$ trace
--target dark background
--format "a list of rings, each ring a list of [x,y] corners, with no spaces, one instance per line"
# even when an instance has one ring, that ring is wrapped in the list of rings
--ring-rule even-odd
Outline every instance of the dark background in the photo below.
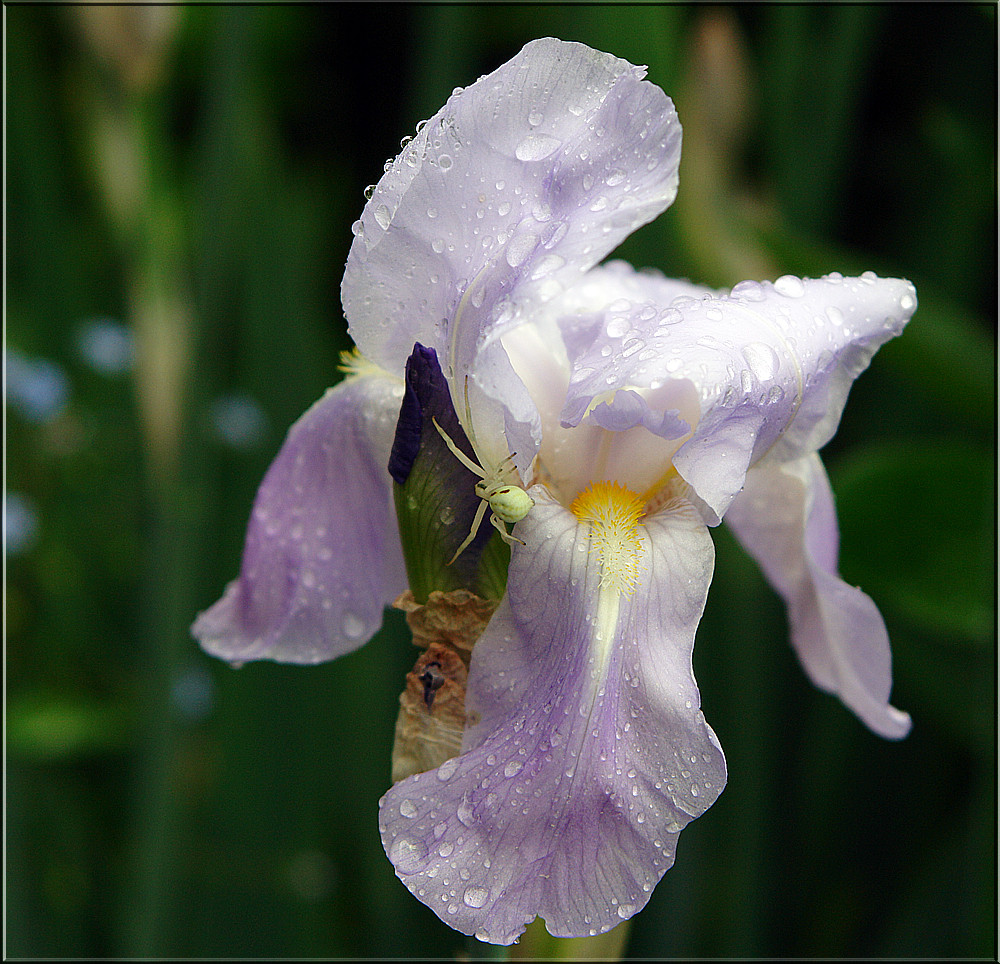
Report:
[[[104,8],[7,5],[6,630],[7,955],[14,956],[446,956],[477,947],[443,925],[398,883],[377,838],[376,802],[389,784],[389,756],[398,695],[414,653],[397,612],[368,646],[336,663],[308,669],[254,663],[237,672],[201,654],[187,627],[237,573],[244,527],[257,485],[292,421],[333,382],[346,337],[338,286],[364,191],[420,119],[538,35],[578,40],[638,63],[674,98],[685,132],[679,199],[669,212],[628,240],[619,253],[634,263],[721,287],[748,278],[870,270],[915,281],[921,305],[904,335],[881,351],[853,391],[838,436],[824,452],[841,511],[843,574],[880,604],[894,644],[894,704],[913,715],[913,734],[900,744],[884,742],[806,681],[789,648],[782,607],[723,526],[717,530],[718,567],[694,657],[706,714],[727,752],[730,784],[712,809],[683,833],[676,862],[630,930],[630,956],[996,956],[995,428],[997,31],[995,5],[747,6],[328,5],[322,6]]]

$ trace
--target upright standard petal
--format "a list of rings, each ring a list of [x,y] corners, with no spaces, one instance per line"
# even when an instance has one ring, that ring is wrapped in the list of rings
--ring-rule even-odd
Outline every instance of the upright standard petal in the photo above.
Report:
[[[364,644],[381,626],[383,608],[406,588],[406,576],[397,532],[387,464],[403,390],[402,380],[373,372],[351,376],[329,391],[294,424],[259,488],[248,527],[240,574],[226,589],[222,598],[197,618],[192,631],[207,652],[234,663],[260,659],[307,664],[333,659]]]
[[[582,45],[548,38],[529,43],[515,58],[467,88],[455,92],[407,145],[380,181],[357,224],[341,291],[351,334],[365,355],[389,370],[400,370],[415,341],[434,348],[452,385],[456,410],[463,416],[462,375],[469,372],[473,407],[489,420],[483,442],[503,432],[521,460],[530,460],[537,442],[537,419],[528,396],[518,385],[496,340],[605,256],[630,233],[662,212],[676,195],[681,132],[673,106],[661,89],[642,80],[645,70]],[[492,460],[508,453],[487,452]]]
[[[819,456],[815,453],[790,462],[778,463],[769,459],[748,471],[745,490],[732,503],[725,519],[787,605],[793,645],[810,679],[821,689],[836,694],[866,725],[883,737],[897,739],[908,735],[911,717],[888,704],[892,681],[890,644],[882,617],[872,600],[859,589],[849,586],[837,575],[838,531],[832,492]]]
[[[678,500],[636,526],[632,538],[638,558],[631,595],[607,568],[622,558],[606,551],[595,525],[578,519],[535,486],[536,506],[518,530],[527,544],[513,553],[507,595],[473,651],[467,703],[470,719],[460,757],[396,784],[379,803],[383,843],[400,879],[450,926],[496,944],[511,944],[537,914],[555,936],[593,935],[610,929],[643,908],[657,882],[673,862],[679,831],[712,804],[725,784],[725,762],[719,743],[703,716],[690,662],[694,638],[711,577],[714,553],[707,530],[690,504]]]
[[[795,458],[821,448],[835,432],[850,386],[882,344],[900,333],[916,307],[915,291],[908,281],[878,278],[870,273],[854,279],[834,274],[818,279],[780,278],[775,282],[742,282],[729,293],[662,300],[662,281],[635,273],[627,289],[622,278],[593,270],[593,280],[622,295],[594,313],[567,316],[562,323],[572,374],[562,416],[564,425],[577,426],[585,419],[618,432],[640,423],[665,440],[675,439],[673,464],[718,521],[742,486],[747,470],[773,448],[776,458]]]

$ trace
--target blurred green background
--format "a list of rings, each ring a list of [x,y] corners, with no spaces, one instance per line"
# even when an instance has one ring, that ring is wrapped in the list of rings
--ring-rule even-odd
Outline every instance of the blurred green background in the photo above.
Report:
[[[730,784],[716,805],[682,834],[677,861],[629,932],[629,956],[994,956],[996,896],[995,425],[997,27],[995,5],[772,6],[340,5],[300,7],[7,7],[6,633],[7,955],[17,957],[451,956],[476,949],[413,899],[396,879],[377,838],[376,801],[386,788],[397,697],[415,655],[398,612],[359,653],[314,669],[252,663],[238,672],[201,654],[187,627],[236,574],[252,497],[289,424],[337,378],[338,352],[349,346],[337,289],[364,191],[420,119],[538,35],[581,41],[643,65],[675,101],[685,131],[679,201],[620,250],[632,262],[715,285],[784,274],[874,271],[915,281],[921,304],[905,335],[882,350],[853,391],[838,437],[825,451],[842,519],[842,573],[879,603],[894,641],[894,704],[912,713],[913,735],[899,744],[883,742],[804,678],[789,648],[782,607],[723,526],[717,531],[718,569],[694,657],[706,713],[728,755]]]

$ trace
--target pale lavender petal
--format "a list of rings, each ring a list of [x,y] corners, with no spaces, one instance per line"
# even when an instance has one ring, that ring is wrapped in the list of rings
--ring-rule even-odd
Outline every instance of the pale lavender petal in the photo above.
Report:
[[[354,375],[329,391],[294,424],[259,489],[249,523],[239,579],[230,583],[221,599],[199,616],[191,630],[208,653],[233,662],[263,659],[294,663],[315,663],[335,658],[360,646],[380,628],[384,607],[406,588],[406,577],[396,524],[387,464],[402,395],[402,380],[379,374]]]
[[[875,603],[862,591],[845,583],[837,574],[838,530],[831,488],[819,456],[813,454],[791,462],[777,463],[769,459],[748,471],[745,489],[732,503],[725,519],[787,604],[793,645],[808,675],[819,688],[835,694],[876,733],[896,740],[910,731],[911,717],[888,704],[892,681],[890,644],[884,623]]]
[[[647,288],[647,297],[624,296],[593,313],[567,316],[561,322],[572,372],[562,417],[564,425],[575,426],[587,418],[614,429],[607,407],[620,389],[638,393],[650,411],[646,416],[633,415],[633,424],[662,425],[660,437],[674,438],[682,421],[693,427],[692,436],[677,445],[672,462],[718,521],[742,486],[746,470],[772,449],[777,457],[794,458],[820,448],[835,432],[850,386],[882,344],[899,333],[916,308],[915,292],[910,282],[865,275],[856,279],[832,275],[813,280],[784,277],[773,283],[742,282],[728,294],[661,301],[657,288],[636,272],[632,289]],[[620,278],[603,279],[596,268],[593,281],[607,284],[610,293],[621,289]]]
[[[530,42],[516,57],[464,90],[456,91],[401,152],[379,183],[357,224],[341,291],[351,334],[365,355],[389,370],[401,370],[414,342],[435,348],[455,392],[460,394],[465,372],[501,409],[510,402],[512,375],[497,356],[480,360],[480,355],[506,331],[530,318],[530,314],[605,256],[630,233],[662,212],[676,195],[681,132],[672,103],[658,87],[642,80],[646,70],[585,46],[548,38]],[[537,415],[509,412],[489,417],[534,427],[537,441]],[[525,446],[525,430],[510,442],[520,450]]]
[[[673,860],[679,831],[714,802],[726,782],[725,761],[717,739],[704,718],[691,664],[694,637],[711,578],[714,554],[709,533],[692,507],[679,501],[644,521],[642,570],[634,597],[622,597],[614,619],[599,613],[599,573],[582,526],[539,486],[531,490],[537,505],[516,530],[527,546],[514,548],[507,594],[473,652],[466,709],[479,720],[467,728],[463,753],[435,770],[400,781],[379,803],[383,844],[402,881],[451,927],[493,943],[510,945],[537,914],[558,937],[603,933],[640,910]]]

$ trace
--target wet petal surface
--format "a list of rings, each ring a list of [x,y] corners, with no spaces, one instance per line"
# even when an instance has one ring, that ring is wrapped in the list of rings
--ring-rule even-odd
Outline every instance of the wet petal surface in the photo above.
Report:
[[[703,608],[714,557],[709,534],[690,505],[678,501],[639,526],[643,557],[634,596],[620,596],[601,589],[601,574],[586,526],[535,486],[537,505],[518,531],[527,544],[514,550],[508,594],[474,649],[466,708],[477,721],[466,730],[463,755],[394,786],[379,804],[384,848],[405,884],[452,927],[495,943],[510,944],[539,913],[552,934],[564,936],[602,933],[638,911],[673,860],[678,832],[714,802],[725,782],[725,763],[719,744],[703,716],[690,662],[694,633]]]
[[[537,417],[500,351],[489,346],[605,256],[632,231],[667,208],[676,194],[681,132],[672,104],[659,88],[642,80],[645,70],[586,47],[547,38],[529,43],[515,58],[464,90],[456,91],[401,152],[377,186],[358,223],[341,290],[352,336],[365,355],[389,370],[400,370],[415,341],[435,348],[454,390],[456,410],[462,413],[461,375],[470,372],[473,407],[482,412],[484,445],[504,428],[511,447],[529,461],[537,441]],[[495,460],[507,453],[485,452]]]
[[[845,583],[837,573],[838,531],[832,492],[819,455],[813,454],[792,462],[762,464],[748,472],[746,489],[731,505],[726,521],[788,605],[792,643],[809,677],[819,688],[835,694],[877,734],[894,740],[906,736],[911,726],[910,716],[888,704],[892,681],[890,644],[884,622],[874,602],[862,591]]]
[[[562,419],[565,426],[578,426],[586,419],[614,431],[640,424],[665,439],[681,438],[685,422],[692,434],[674,447],[673,464],[711,510],[716,524],[742,486],[747,469],[773,448],[781,458],[793,458],[822,447],[835,432],[851,383],[867,366],[878,347],[900,332],[917,306],[911,283],[867,274],[857,279],[832,275],[817,279],[780,278],[774,283],[742,282],[725,295],[683,296],[665,303],[657,282],[635,272],[632,296],[624,295],[597,313],[564,317],[562,324],[572,372]],[[609,288],[625,291],[620,278],[607,277]],[[641,301],[634,294],[645,286],[649,296]],[[624,403],[617,403],[617,393],[629,392]],[[632,459],[622,459],[623,472]],[[601,268],[591,273],[596,283]]]
[[[382,374],[350,377],[329,391],[294,424],[259,488],[248,527],[240,576],[228,585],[222,598],[197,618],[192,631],[207,652],[232,662],[265,659],[295,663],[314,663],[332,659],[364,644],[381,626],[383,609],[407,586],[387,466],[403,388],[402,381]]]

